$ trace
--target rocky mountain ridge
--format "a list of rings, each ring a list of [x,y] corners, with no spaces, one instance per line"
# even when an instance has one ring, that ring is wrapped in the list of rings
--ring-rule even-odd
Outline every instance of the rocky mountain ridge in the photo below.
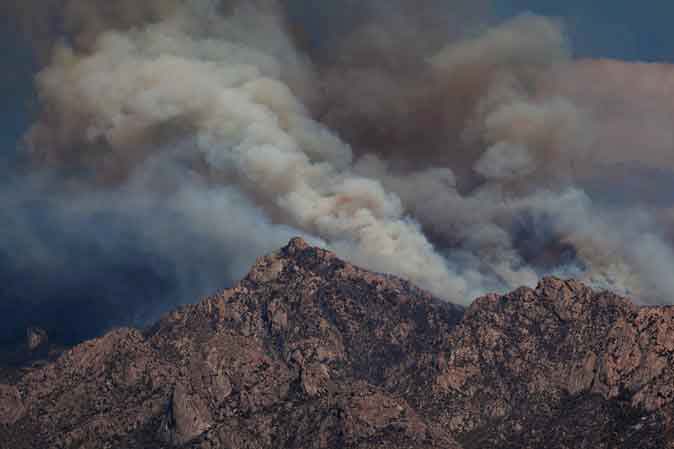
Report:
[[[53,362],[27,369],[23,375],[0,385],[0,448],[247,448],[450,448],[454,449],[559,448],[674,448],[674,307],[641,308],[609,292],[595,292],[578,282],[546,278],[534,289],[522,288],[507,295],[490,295],[479,299],[466,309],[442,301],[396,277],[372,273],[342,261],[333,254],[295,239],[277,253],[259,259],[248,275],[233,288],[170,313],[147,331],[122,328],[73,348]]]

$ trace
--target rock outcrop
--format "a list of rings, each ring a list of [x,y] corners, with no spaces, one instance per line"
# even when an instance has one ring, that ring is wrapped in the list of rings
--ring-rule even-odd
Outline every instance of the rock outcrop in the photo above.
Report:
[[[34,351],[48,344],[48,335],[46,331],[42,329],[38,328],[29,328],[26,332],[26,346],[29,351]]]
[[[640,308],[610,293],[597,293],[576,282],[547,278],[535,289],[523,288],[505,296],[491,295],[477,300],[467,309],[446,303],[396,277],[368,272],[338,259],[335,255],[295,239],[277,253],[259,259],[246,278],[231,289],[170,313],[149,330],[120,329],[71,349],[54,362],[31,368],[11,384],[0,385],[0,448],[9,448],[237,448],[425,448],[483,449],[528,448],[674,448],[674,308]]]

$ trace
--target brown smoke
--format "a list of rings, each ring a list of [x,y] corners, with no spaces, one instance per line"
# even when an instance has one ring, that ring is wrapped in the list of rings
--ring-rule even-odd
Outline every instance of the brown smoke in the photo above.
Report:
[[[671,146],[674,141],[674,130],[671,125],[674,117],[674,66],[668,64],[630,63],[613,60],[585,60],[569,65],[562,70],[551,74],[546,80],[548,87],[571,99],[577,104],[591,112],[596,142],[594,158],[597,162],[622,163],[636,162],[655,168],[674,169],[674,153]]]

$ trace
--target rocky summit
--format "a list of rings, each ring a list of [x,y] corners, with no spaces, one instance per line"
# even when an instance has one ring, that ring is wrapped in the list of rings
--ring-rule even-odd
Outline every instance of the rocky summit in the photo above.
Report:
[[[504,296],[492,295],[477,299],[467,310],[440,300],[397,277],[367,272],[296,238],[278,252],[259,259],[248,275],[233,288],[172,312],[148,330],[120,329],[64,352],[58,358],[26,367],[18,375],[4,376],[0,388],[0,447],[4,449],[55,448],[112,449],[195,448],[204,449],[353,448],[365,449],[674,448],[674,307],[642,308],[609,292],[596,292],[575,281],[546,278],[534,289],[522,288]]]

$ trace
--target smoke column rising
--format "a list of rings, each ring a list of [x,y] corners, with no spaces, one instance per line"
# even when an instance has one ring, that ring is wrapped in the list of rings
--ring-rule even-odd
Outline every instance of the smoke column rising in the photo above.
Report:
[[[674,165],[667,137],[628,119],[643,109],[642,92],[624,92],[614,78],[588,96],[588,87],[607,78],[598,62],[574,62],[560,23],[529,14],[498,24],[490,24],[487,4],[428,1],[412,9],[403,2],[360,2],[353,16],[299,2],[223,2],[203,0],[105,3],[71,0],[43,5],[42,14],[17,14],[24,22],[59,23],[66,39],[46,50],[40,35],[34,38],[36,52],[49,55],[35,81],[42,113],[25,137],[26,169],[11,176],[0,193],[6,237],[0,247],[0,266],[11,292],[2,306],[24,318],[57,327],[71,321],[53,316],[91,310],[95,318],[73,326],[73,339],[93,334],[110,325],[147,320],[177,303],[191,300],[243,275],[254,259],[298,234],[368,268],[400,275],[453,302],[467,303],[481,293],[533,284],[543,273],[572,276],[653,302],[670,302],[674,295],[666,267],[673,267],[671,202],[656,206],[622,201],[610,192],[621,182],[608,176],[628,164],[669,172]],[[664,68],[643,68],[640,74],[627,64],[603,70],[643,79]],[[634,126],[633,143],[644,142],[641,152],[615,138],[624,121]],[[619,91],[625,111],[621,118],[607,113],[603,103]],[[662,121],[673,111],[660,99],[659,107],[645,112]],[[598,189],[611,201],[596,200]],[[28,1],[25,12],[38,6]],[[41,279],[36,286],[25,278]]]

